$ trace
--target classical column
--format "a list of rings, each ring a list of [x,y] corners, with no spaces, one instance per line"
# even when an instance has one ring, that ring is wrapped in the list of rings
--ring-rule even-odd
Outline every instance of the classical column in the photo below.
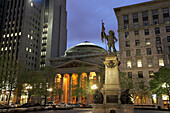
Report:
[[[81,75],[78,75],[78,79],[79,89],[81,86],[81,80],[82,72]],[[78,98],[78,101],[76,102],[81,103],[81,97],[80,96],[76,98]]]
[[[87,73],[87,86],[90,87],[90,83],[89,79],[90,73],[91,72]],[[90,92],[88,92],[87,99],[87,100],[86,104],[89,105],[90,99]]]
[[[61,88],[62,94],[60,94],[60,103],[64,102],[63,101],[63,80],[64,74],[61,74]]]
[[[99,83],[99,79],[98,76],[99,78],[99,73],[97,71],[96,74],[96,83],[98,87]]]
[[[69,103],[72,103],[72,74],[69,74]]]

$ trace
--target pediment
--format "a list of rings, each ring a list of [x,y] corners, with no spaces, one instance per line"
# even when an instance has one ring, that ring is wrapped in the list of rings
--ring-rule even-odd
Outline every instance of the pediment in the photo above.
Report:
[[[55,68],[69,68],[80,67],[84,66],[82,67],[102,67],[99,65],[95,64],[83,61],[77,60],[71,60],[69,61],[64,63],[56,66]]]

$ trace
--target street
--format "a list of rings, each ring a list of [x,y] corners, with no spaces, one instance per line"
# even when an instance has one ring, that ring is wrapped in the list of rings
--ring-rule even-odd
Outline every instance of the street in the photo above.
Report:
[[[77,109],[69,110],[47,110],[43,111],[31,112],[32,113],[92,113],[92,109],[88,109],[76,108]],[[135,110],[135,113],[170,113],[170,111],[163,111],[149,110]]]

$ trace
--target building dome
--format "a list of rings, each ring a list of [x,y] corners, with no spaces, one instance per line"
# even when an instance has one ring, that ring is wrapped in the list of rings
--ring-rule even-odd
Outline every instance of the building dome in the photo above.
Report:
[[[90,41],[85,41],[85,42],[78,44],[68,49],[65,53],[66,56],[74,56],[81,55],[96,54],[102,54],[103,52],[103,54],[107,53],[107,51],[101,47],[89,42]]]

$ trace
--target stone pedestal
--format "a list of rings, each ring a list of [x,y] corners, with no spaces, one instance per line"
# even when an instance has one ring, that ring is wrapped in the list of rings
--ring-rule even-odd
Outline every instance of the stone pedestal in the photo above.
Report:
[[[93,104],[92,108],[93,106],[93,113],[134,113],[134,105],[128,104]]]
[[[113,56],[109,55],[111,56],[107,56],[104,62],[105,66],[105,83],[103,87],[102,92],[104,97],[104,101],[103,104],[93,104],[93,113],[134,113],[134,105],[128,104],[121,104],[120,100],[121,92],[120,83],[119,74],[118,65],[119,67],[119,62],[116,56]]]

